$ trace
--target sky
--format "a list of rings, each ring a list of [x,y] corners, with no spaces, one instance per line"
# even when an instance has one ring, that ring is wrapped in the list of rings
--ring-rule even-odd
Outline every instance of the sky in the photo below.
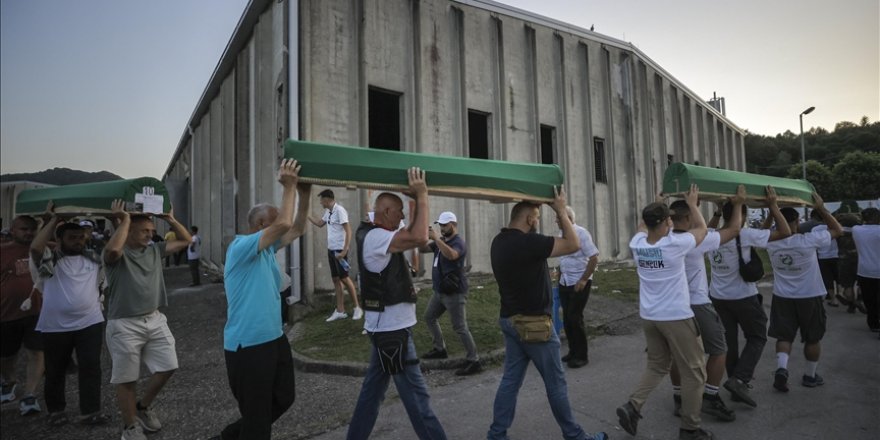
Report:
[[[127,178],[143,176],[162,176],[192,113],[246,5],[248,0],[0,0],[0,173],[34,172],[58,166],[90,171],[108,170]],[[502,3],[585,28],[595,25],[595,32],[631,43],[706,101],[715,93],[726,100],[727,117],[736,125],[753,133],[772,135],[788,130],[799,133],[798,115],[812,105],[817,109],[803,118],[805,131],[817,125],[831,131],[838,121],[880,120],[880,2],[874,0],[740,0],[731,2],[690,0],[507,0]]]

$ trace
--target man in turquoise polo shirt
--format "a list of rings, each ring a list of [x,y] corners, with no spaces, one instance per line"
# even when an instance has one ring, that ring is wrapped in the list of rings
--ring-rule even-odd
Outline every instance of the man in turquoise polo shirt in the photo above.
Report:
[[[227,321],[224,332],[224,347],[228,378],[233,395],[238,402],[241,418],[224,428],[219,438],[224,440],[239,439],[269,440],[271,436],[271,425],[293,404],[295,396],[294,372],[290,346],[283,332],[280,314],[280,274],[275,259],[276,250],[288,245],[303,234],[308,209],[310,185],[297,186],[299,167],[294,159],[283,159],[279,171],[279,180],[283,188],[281,209],[266,203],[257,205],[248,212],[248,231],[246,235],[237,235],[227,249],[224,278],[228,304]],[[300,198],[296,218],[292,219],[297,191]]]

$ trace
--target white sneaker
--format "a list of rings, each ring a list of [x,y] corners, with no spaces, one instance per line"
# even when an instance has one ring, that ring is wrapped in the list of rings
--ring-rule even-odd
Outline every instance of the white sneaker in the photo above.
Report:
[[[135,424],[123,430],[121,440],[148,440],[144,433],[140,424],[136,423]]]
[[[358,320],[362,319],[364,314],[363,310],[359,307],[355,307],[354,312],[353,310],[353,315],[352,319],[354,320]]]
[[[335,321],[340,319],[344,319],[348,317],[347,313],[343,312],[334,311],[328,319],[327,317],[326,322],[330,322]]]

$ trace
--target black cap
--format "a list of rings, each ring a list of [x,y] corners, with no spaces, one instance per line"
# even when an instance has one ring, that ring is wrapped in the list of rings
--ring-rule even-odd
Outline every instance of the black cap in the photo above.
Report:
[[[318,197],[323,198],[335,199],[335,197],[333,191],[329,189],[325,189],[318,194]]]

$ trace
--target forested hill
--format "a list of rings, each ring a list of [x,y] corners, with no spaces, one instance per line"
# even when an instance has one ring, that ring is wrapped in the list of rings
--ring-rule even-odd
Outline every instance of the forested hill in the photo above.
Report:
[[[55,185],[64,185],[99,182],[123,179],[121,177],[113,173],[107,171],[93,172],[88,172],[66,168],[54,168],[38,172],[30,173],[22,173],[6,174],[0,175],[0,182],[19,181],[29,181],[45,183]]]
[[[831,133],[820,127],[814,127],[804,132],[807,179],[814,185],[825,200],[834,201],[845,199],[863,200],[880,198],[880,122],[869,122],[868,117],[863,117],[859,123],[839,122]],[[802,178],[800,133],[787,132],[773,136],[765,136],[748,133],[745,138],[746,163],[748,172],[781,177]]]

